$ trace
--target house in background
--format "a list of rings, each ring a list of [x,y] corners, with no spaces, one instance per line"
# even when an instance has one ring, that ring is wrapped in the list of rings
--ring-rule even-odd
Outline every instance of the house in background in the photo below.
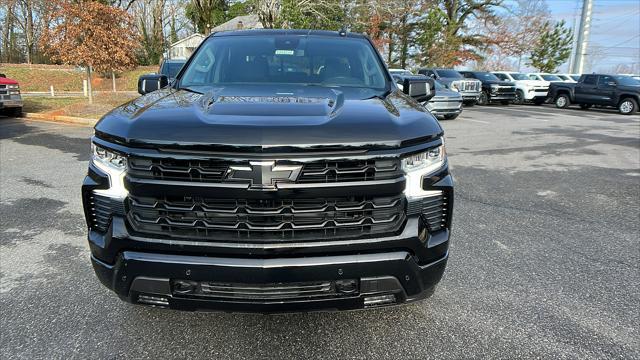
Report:
[[[165,56],[166,59],[188,59],[195,50],[205,38],[205,36],[201,34],[196,33],[191,35],[172,44],[170,46]]]
[[[238,16],[222,24],[215,27],[211,30],[212,34],[214,32],[229,31],[243,29],[262,29],[263,26],[259,19],[258,15],[252,15],[248,15]]]

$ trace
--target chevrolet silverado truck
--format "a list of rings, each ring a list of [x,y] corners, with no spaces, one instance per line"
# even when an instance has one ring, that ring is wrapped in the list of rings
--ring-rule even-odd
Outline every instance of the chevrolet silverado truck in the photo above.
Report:
[[[549,96],[558,108],[565,108],[572,104],[577,104],[584,110],[588,110],[592,105],[617,108],[620,113],[625,115],[629,115],[638,111],[638,105],[640,102],[640,81],[628,76],[597,74],[583,74],[577,83],[551,83],[549,91]]]
[[[481,85],[482,90],[478,101],[478,105],[487,105],[492,102],[499,102],[503,105],[507,105],[516,99],[516,86],[513,82],[507,81],[503,81],[491,73],[482,71],[461,71],[460,73],[466,78],[481,80],[482,87]]]
[[[449,170],[443,131],[436,119],[420,104],[434,95],[434,81],[423,76],[407,77],[400,92],[369,37],[355,33],[299,30],[242,30],[210,34],[178,73],[174,82],[159,74],[142,75],[137,86],[142,96],[111,111],[98,122],[91,140],[92,154],[82,192],[92,264],[99,280],[126,302],[177,309],[270,312],[358,309],[406,303],[430,297],[444,272],[448,257],[453,201],[453,180]]]
[[[522,104],[526,102],[532,102],[537,105],[541,105],[546,101],[548,92],[549,84],[547,81],[533,80],[529,79],[525,74],[514,72],[501,71],[491,72],[500,80],[514,83],[516,88],[515,97],[513,101],[514,104]]]
[[[0,115],[4,115],[13,117],[22,115],[23,101],[21,96],[19,83],[15,80],[8,78],[3,74],[0,74]]]
[[[463,98],[464,105],[469,106],[475,105],[478,101],[482,92],[482,85],[480,81],[472,79],[466,79],[457,71],[453,69],[429,68],[424,68],[419,70],[419,74],[427,76],[439,81],[449,89],[460,93]]]

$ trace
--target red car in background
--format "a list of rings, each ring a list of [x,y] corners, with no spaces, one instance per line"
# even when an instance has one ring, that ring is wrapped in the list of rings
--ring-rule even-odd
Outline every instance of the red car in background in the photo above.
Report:
[[[17,81],[6,77],[4,74],[0,74],[0,115],[16,116],[20,116],[22,112],[23,102],[20,93],[19,85]]]

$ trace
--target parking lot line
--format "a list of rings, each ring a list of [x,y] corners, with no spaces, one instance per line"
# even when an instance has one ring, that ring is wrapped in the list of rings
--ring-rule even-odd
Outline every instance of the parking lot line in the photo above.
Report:
[[[462,119],[465,121],[480,123],[485,124],[491,124],[488,122],[479,120],[469,119]]]

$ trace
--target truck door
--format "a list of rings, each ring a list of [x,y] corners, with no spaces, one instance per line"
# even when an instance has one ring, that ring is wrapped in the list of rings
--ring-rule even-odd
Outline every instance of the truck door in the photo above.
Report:
[[[580,103],[597,104],[595,97],[597,92],[597,75],[585,75],[583,81],[580,83],[576,84],[575,89],[574,87],[575,102]]]
[[[615,99],[617,83],[613,77],[608,75],[601,75],[598,80],[597,91],[598,104],[614,106],[616,105],[616,99]]]

